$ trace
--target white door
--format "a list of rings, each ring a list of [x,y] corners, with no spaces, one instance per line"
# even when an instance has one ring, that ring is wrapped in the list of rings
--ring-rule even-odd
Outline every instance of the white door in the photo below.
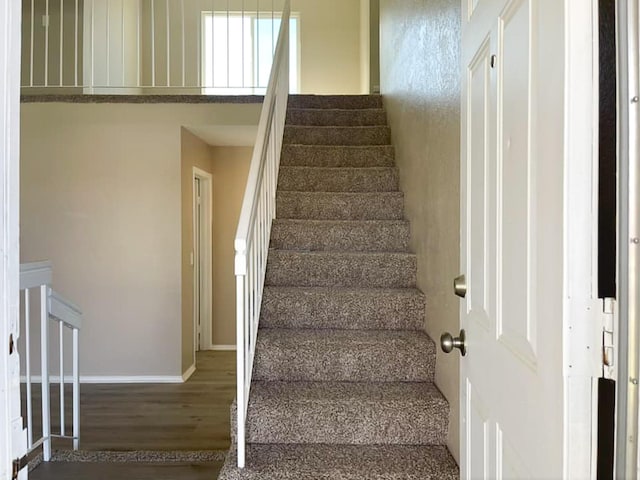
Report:
[[[19,122],[20,20],[21,10],[20,1],[0,0],[0,203],[2,210],[0,217],[0,436],[0,479],[11,478],[13,460],[22,457],[27,451],[26,434],[21,416],[20,399],[20,368],[19,353],[17,349],[19,333],[19,178]],[[27,469],[21,469],[18,479],[23,480],[27,478]]]
[[[558,479],[563,477],[563,204],[563,91],[564,85],[563,0],[463,0],[462,57],[461,267],[466,276],[467,294],[461,302],[461,328],[466,330],[467,354],[461,360],[461,478],[466,479]]]

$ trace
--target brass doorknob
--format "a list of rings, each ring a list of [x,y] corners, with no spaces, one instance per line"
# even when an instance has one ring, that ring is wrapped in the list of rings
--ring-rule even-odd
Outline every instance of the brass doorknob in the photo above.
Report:
[[[447,332],[442,335],[440,340],[442,350],[446,353],[450,353],[455,348],[459,349],[462,356],[466,356],[466,336],[465,331],[463,328],[460,332],[459,336],[454,338],[451,334]]]
[[[467,291],[467,287],[465,275],[464,274],[455,278],[453,283],[454,291],[455,295],[461,298],[465,298]]]

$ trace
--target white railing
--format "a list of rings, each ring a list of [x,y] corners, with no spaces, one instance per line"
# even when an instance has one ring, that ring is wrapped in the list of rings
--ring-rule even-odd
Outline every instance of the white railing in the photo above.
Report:
[[[290,2],[287,0],[283,13],[282,22],[272,69],[262,111],[235,241],[235,256],[237,331],[237,441],[238,467],[245,468],[245,427],[257,335],[272,224],[276,211],[276,191],[289,89],[289,28]]]
[[[20,320],[25,332],[24,381],[26,387],[27,441],[29,454],[42,445],[44,461],[49,461],[51,457],[51,438],[63,438],[73,440],[73,449],[78,450],[80,435],[80,398],[79,375],[79,330],[81,326],[82,314],[78,308],[55,292],[50,287],[52,280],[52,268],[49,262],[21,264],[20,279],[20,289],[23,293],[21,300],[24,314]],[[49,345],[51,340],[50,329],[50,321],[57,325],[59,349],[58,353],[59,415],[60,426],[59,433],[52,433],[51,397]],[[32,384],[35,380],[32,371],[32,359],[34,355],[31,348],[32,336],[38,319],[40,324],[40,349],[41,414],[42,426],[39,438],[34,439],[34,421]],[[72,432],[70,436],[67,432],[65,413],[65,382],[72,383]],[[65,330],[71,331],[72,341],[72,374],[70,378],[65,376]],[[35,302],[38,306],[38,315],[32,315],[31,309]],[[32,295],[33,291],[40,301]]]
[[[285,0],[23,0],[22,88],[25,93],[67,90],[71,93],[104,94],[185,93],[190,94],[263,94],[267,86]],[[298,48],[295,41],[291,48]]]

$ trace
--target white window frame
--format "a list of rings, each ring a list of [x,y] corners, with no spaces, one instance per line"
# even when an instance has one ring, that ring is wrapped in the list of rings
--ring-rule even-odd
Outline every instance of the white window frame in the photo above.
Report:
[[[241,18],[251,20],[252,29],[249,33],[251,45],[251,56],[256,55],[253,46],[255,42],[254,25],[260,13],[260,20],[270,20],[267,15],[272,12],[240,11],[214,11],[208,10],[201,12],[200,59],[201,70],[200,77],[201,93],[207,95],[227,95],[238,94],[242,95],[261,94],[266,92],[266,85],[259,85],[259,80],[256,76],[255,64],[259,60],[252,58],[251,80],[250,84],[246,86],[246,72],[242,86],[230,85],[224,86],[208,85],[207,79],[210,74],[206,69],[210,59],[207,46],[207,24],[212,15],[223,18]],[[291,31],[293,33],[290,39],[291,45],[295,58],[291,60],[290,93],[294,94],[300,91],[300,60],[301,56],[300,27],[300,13],[292,12],[289,20],[296,25]],[[282,12],[273,12],[273,20],[278,20],[282,18]],[[274,36],[274,51],[276,46],[277,32]]]

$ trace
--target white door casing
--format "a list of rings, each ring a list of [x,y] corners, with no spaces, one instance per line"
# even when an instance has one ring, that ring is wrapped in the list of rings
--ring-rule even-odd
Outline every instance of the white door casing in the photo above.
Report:
[[[565,94],[565,77],[571,55],[565,56],[565,35],[570,25],[564,12],[579,4],[572,0],[464,0],[462,23],[461,260],[461,272],[467,276],[468,294],[461,302],[461,328],[466,330],[468,354],[461,360],[461,479],[562,478],[567,471],[589,471],[590,466],[565,470],[565,445],[576,427],[565,416],[565,375],[574,365],[565,356],[565,330],[569,317],[565,312],[567,285],[572,285],[574,264],[567,264],[566,234],[574,227],[564,210],[576,187],[567,185],[565,170],[572,155],[565,151],[566,118],[576,113],[564,104],[573,97]],[[588,380],[588,388],[573,399],[578,407],[591,405],[591,371],[575,366]],[[593,346],[588,359],[598,356],[598,345],[582,341],[576,345]],[[596,333],[595,322],[587,318],[588,334]],[[579,140],[591,146],[591,130]],[[583,249],[590,266],[591,242]],[[584,177],[577,188],[584,195]],[[591,201],[581,208],[591,213]],[[591,461],[590,452],[579,461]],[[585,158],[590,181],[589,157]],[[589,11],[591,4],[580,1]]]
[[[10,479],[12,474],[12,460],[24,456],[27,450],[27,439],[20,411],[20,360],[17,348],[19,331],[19,108],[21,3],[15,0],[0,0],[0,203],[2,210],[0,217],[0,436],[0,479]],[[22,469],[18,478],[22,480],[27,479],[27,470]],[[10,339],[12,339],[14,348],[10,350]]]
[[[212,262],[213,252],[212,226],[213,218],[213,178],[211,174],[194,166],[192,183],[194,192],[193,205],[193,215],[194,287],[194,357],[196,350],[212,350],[213,312],[213,266]],[[197,180],[200,188],[200,204],[198,208],[195,188]],[[196,345],[198,328],[196,314],[200,316],[200,326],[199,345]],[[199,232],[196,231],[196,224],[200,225]],[[199,280],[195,274],[199,273]],[[200,221],[196,220],[199,215]]]

